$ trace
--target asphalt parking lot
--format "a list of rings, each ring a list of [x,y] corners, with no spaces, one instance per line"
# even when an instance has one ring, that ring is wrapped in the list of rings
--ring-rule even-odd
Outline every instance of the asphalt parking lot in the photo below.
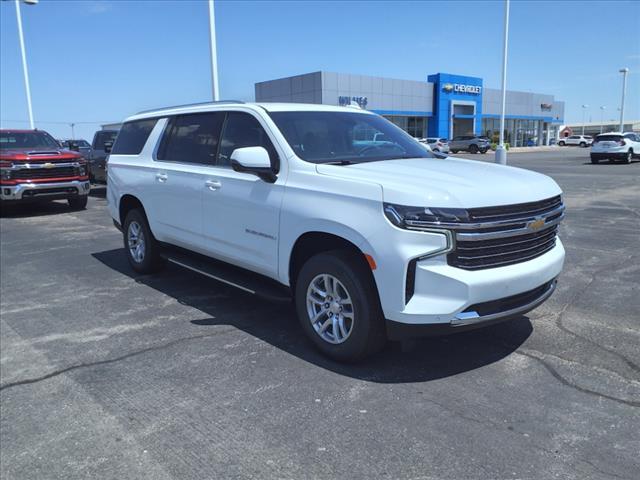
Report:
[[[394,345],[361,365],[339,365],[319,356],[303,336],[290,306],[273,305],[174,266],[156,276],[136,276],[125,261],[120,234],[110,224],[103,187],[94,188],[87,211],[71,212],[61,203],[5,211],[0,221],[1,270],[0,475],[4,479],[136,479],[346,478],[433,479],[635,479],[640,471],[640,198],[640,163],[590,165],[586,148],[560,148],[555,152],[511,154],[510,164],[550,174],[564,189],[568,216],[560,231],[568,256],[556,295],[528,316],[479,331],[417,341],[412,345]],[[491,160],[491,154],[468,157]]]

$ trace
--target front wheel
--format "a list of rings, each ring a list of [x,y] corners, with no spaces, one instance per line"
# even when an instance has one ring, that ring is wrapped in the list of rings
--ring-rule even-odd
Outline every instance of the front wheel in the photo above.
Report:
[[[145,214],[141,209],[133,209],[127,215],[123,226],[124,246],[130,264],[135,271],[143,274],[156,272],[164,266],[164,262],[160,255],[160,246],[152,234]]]
[[[469,147],[469,152],[472,154],[477,154],[479,150],[477,145],[473,144]]]
[[[457,154],[458,152],[458,150],[452,149],[450,150],[452,154]]]
[[[83,210],[86,208],[88,200],[88,196],[86,195],[82,195],[84,196],[80,196],[69,198],[68,199],[68,203],[70,207],[74,210]]]
[[[597,164],[599,163],[599,159],[592,156],[591,159],[591,163],[593,164]]]
[[[335,360],[347,362],[358,361],[382,348],[386,340],[383,315],[373,277],[363,257],[348,250],[335,250],[315,255],[304,264],[296,280],[295,295],[296,310],[303,329],[306,334],[321,352]]]
[[[560,146],[564,146],[566,145],[564,141],[561,141],[557,144]]]
[[[585,148],[586,147],[586,143],[584,142],[580,142],[579,146],[582,148]]]

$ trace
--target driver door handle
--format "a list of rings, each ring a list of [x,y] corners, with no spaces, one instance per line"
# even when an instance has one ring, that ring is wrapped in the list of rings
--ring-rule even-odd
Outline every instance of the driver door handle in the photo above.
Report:
[[[214,180],[208,180],[205,182],[205,186],[210,190],[214,191],[219,189],[222,187],[222,183],[220,181]]]
[[[165,183],[166,182],[168,178],[167,174],[161,173],[157,173],[156,176],[156,180],[161,183]]]

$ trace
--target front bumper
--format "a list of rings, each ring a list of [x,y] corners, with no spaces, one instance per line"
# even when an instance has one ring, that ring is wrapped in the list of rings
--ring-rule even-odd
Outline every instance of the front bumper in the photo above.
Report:
[[[88,195],[90,188],[90,184],[88,180],[72,180],[72,181],[37,183],[27,182],[14,185],[0,185],[0,199],[4,201],[32,201],[47,200],[66,199],[71,197]]]
[[[459,313],[450,323],[422,324],[409,324],[390,320],[386,320],[387,337],[391,340],[400,340],[418,337],[444,335],[477,329],[515,318],[534,309],[546,301],[555,291],[558,281],[554,279],[533,290],[509,297],[474,305]]]

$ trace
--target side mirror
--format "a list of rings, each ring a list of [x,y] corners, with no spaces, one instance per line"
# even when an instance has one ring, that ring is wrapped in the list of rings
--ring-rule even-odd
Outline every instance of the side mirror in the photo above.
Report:
[[[257,145],[256,147],[248,147],[238,148],[233,151],[231,155],[231,165],[234,171],[254,174],[266,182],[273,183],[276,181],[277,177],[273,172],[269,155],[266,149]]]
[[[112,141],[108,141],[104,143],[104,152],[106,153],[110,153],[112,149],[113,143]]]

